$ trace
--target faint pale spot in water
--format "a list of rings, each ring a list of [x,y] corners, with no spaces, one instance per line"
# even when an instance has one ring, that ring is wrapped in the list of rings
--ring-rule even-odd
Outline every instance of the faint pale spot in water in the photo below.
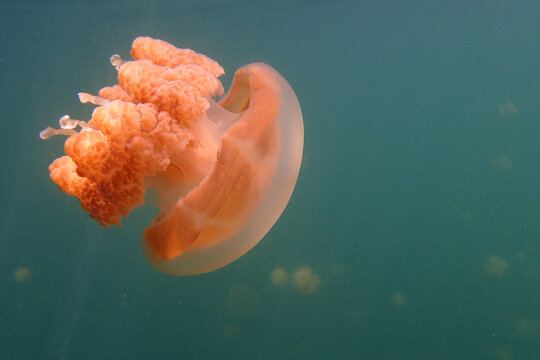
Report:
[[[499,276],[503,275],[507,270],[509,266],[508,262],[501,258],[497,256],[490,256],[486,261],[483,267],[484,271],[488,274],[492,275]]]
[[[308,266],[301,266],[294,271],[292,277],[291,281],[294,289],[300,292],[305,295],[311,295],[315,293],[318,289],[320,285],[320,279],[318,275],[314,273],[312,269]]]
[[[394,306],[398,307],[399,308],[403,308],[407,306],[407,298],[400,290],[392,295],[391,300]]]
[[[344,268],[343,264],[336,263],[336,264],[331,265],[329,270],[331,275],[340,275],[344,273]]]
[[[231,317],[237,320],[246,321],[252,319],[258,314],[259,310],[260,297],[257,291],[252,287],[242,282],[231,287],[225,299],[225,305]]]
[[[366,315],[365,311],[358,309],[353,309],[348,312],[348,314],[349,318],[353,321],[355,322],[360,321],[365,319]]]
[[[511,360],[512,358],[512,356],[510,352],[503,347],[497,347],[494,351],[494,353],[495,359],[502,360]]]
[[[461,220],[465,222],[469,222],[473,220],[473,214],[471,210],[465,210],[461,212],[459,216]]]
[[[507,155],[503,154],[499,154],[494,157],[494,158],[490,160],[490,164],[493,168],[499,172],[506,172],[510,171],[513,167],[513,164],[511,160]]]
[[[223,333],[224,337],[229,339],[234,337],[237,336],[239,332],[239,328],[235,325],[231,323],[228,323],[224,325],[223,329]]]
[[[23,283],[31,279],[32,276],[31,272],[28,268],[24,267],[19,267],[14,271],[13,276],[14,280],[20,283]]]
[[[309,158],[308,154],[304,154],[303,157],[301,167],[302,171],[305,172],[307,168],[308,170],[310,166],[310,156]]]
[[[270,275],[270,279],[273,285],[280,286],[282,286],[288,283],[288,274],[286,270],[280,267],[276,267],[271,273]]]
[[[527,318],[522,318],[517,321],[516,328],[519,335],[527,339],[532,340],[540,340],[540,322]]]
[[[527,261],[528,260],[527,255],[525,252],[521,251],[516,251],[513,256],[513,257],[516,262],[523,263]]]
[[[518,109],[517,108],[513,102],[509,100],[506,101],[497,105],[497,110],[499,114],[504,116],[513,114],[517,113]]]

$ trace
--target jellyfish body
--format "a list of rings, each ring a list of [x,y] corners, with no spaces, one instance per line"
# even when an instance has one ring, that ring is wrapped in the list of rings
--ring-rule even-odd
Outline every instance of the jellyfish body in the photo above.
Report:
[[[291,197],[299,172],[303,146],[303,123],[299,103],[289,84],[270,66],[259,63],[247,65],[237,70],[229,92],[217,104],[211,97],[223,94],[223,88],[217,78],[224,70],[213,60],[187,49],[178,49],[165,42],[148,38],[137,38],[132,45],[132,57],[136,60],[125,62],[118,57],[110,58],[118,70],[118,85],[103,88],[97,98],[87,94],[79,94],[81,102],[92,102],[97,105],[89,122],[71,120],[59,130],[48,128],[41,133],[42,139],[57,134],[69,135],[65,145],[66,155],[54,161],[49,168],[52,180],[64,191],[79,198],[82,206],[103,226],[119,225],[132,209],[143,204],[148,189],[153,193],[152,203],[161,211],[144,233],[143,249],[150,263],[159,270],[169,274],[184,275],[208,272],[226,265],[241,256],[257,244],[278,219]]]

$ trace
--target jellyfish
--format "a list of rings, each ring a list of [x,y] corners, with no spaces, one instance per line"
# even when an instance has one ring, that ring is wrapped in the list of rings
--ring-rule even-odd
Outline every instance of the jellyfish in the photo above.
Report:
[[[270,277],[271,283],[276,286],[284,286],[288,281],[288,274],[286,270],[280,267],[277,267],[271,272]]]
[[[320,277],[314,273],[311,267],[307,266],[301,266],[292,273],[291,282],[294,289],[305,295],[311,295],[317,292],[319,288],[320,284]]]
[[[497,110],[500,115],[510,115],[514,114],[518,112],[518,110],[514,103],[510,100],[506,100],[506,101],[497,105]]]
[[[403,308],[407,306],[407,298],[405,294],[403,292],[399,291],[392,294],[391,299],[392,304],[396,307],[399,308]]]
[[[499,154],[494,157],[494,158],[490,160],[490,165],[496,170],[500,173],[506,173],[513,169],[513,163],[511,159],[508,155],[503,154]]]
[[[505,260],[497,256],[490,256],[486,261],[483,267],[484,270],[487,274],[497,276],[502,276],[507,270],[509,266],[508,262]]]
[[[237,321],[245,321],[253,319],[258,315],[260,306],[261,298],[257,290],[254,288],[244,283],[239,283],[232,286],[229,290],[225,298],[225,305],[230,316]]]
[[[516,328],[518,333],[523,337],[530,340],[540,340],[540,322],[532,319],[526,318],[521,318],[517,321]]]
[[[28,268],[24,267],[19,267],[13,272],[13,277],[16,282],[23,283],[31,279],[32,275],[31,271]]]
[[[64,146],[66,155],[55,160],[49,167],[51,179],[66,193],[79,199],[82,207],[102,226],[121,225],[121,220],[135,208],[149,202],[160,211],[143,233],[143,250],[150,263],[161,272],[177,275],[189,275],[209,272],[227,265],[247,252],[261,240],[281,215],[290,199],[298,177],[303,152],[303,123],[301,109],[295,93],[285,79],[269,65],[257,62],[237,69],[229,91],[225,94],[219,78],[225,71],[217,62],[190,49],[180,49],[166,42],[148,37],[139,37],[134,40],[131,50],[132,62],[115,55],[110,58],[118,73],[118,84],[102,88],[97,96],[79,92],[79,101],[96,105],[89,121],[76,120],[67,115],[60,118],[60,129],[47,128],[40,133],[42,140],[58,134],[68,136]]]

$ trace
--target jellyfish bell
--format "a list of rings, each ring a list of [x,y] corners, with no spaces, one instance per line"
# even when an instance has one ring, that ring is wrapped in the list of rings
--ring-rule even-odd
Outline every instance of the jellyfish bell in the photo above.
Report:
[[[149,38],[137,38],[132,45],[132,61],[124,61],[115,56],[111,59],[118,71],[118,85],[103,88],[97,96],[81,93],[80,100],[98,105],[89,122],[71,120],[68,129],[57,130],[57,134],[69,136],[65,144],[66,156],[56,159],[49,168],[52,180],[64,191],[79,198],[84,209],[103,226],[120,225],[122,216],[144,203],[147,189],[153,192],[152,204],[158,207],[160,213],[143,233],[143,250],[150,263],[159,270],[169,274],[186,275],[208,272],[226,265],[244,254],[257,244],[278,219],[291,197],[299,172],[303,146],[303,122],[299,103],[290,85],[270,66],[260,63],[247,65],[237,70],[229,92],[217,103],[212,98],[224,93],[218,78],[224,70],[213,60],[187,49],[179,49],[165,42]],[[56,135],[53,130],[47,130],[43,137]]]
[[[293,192],[300,166],[303,142],[303,131],[299,104],[291,88],[275,70],[264,64],[252,64],[239,69],[236,74],[230,91],[220,103],[223,109],[211,105],[212,114],[221,114],[230,110],[224,117],[229,123],[234,113],[241,114],[224,133],[217,153],[218,159],[211,173],[193,190],[177,202],[172,215],[162,220],[158,218],[145,232],[144,251],[151,263],[157,268],[167,273],[206,272],[219,268],[235,260],[257,244],[277,220],[285,208]],[[188,231],[195,232],[189,237]],[[195,210],[196,216],[190,213]]]

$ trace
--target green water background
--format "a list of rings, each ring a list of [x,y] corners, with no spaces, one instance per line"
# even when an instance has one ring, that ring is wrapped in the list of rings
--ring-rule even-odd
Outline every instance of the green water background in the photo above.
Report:
[[[0,1],[0,358],[5,359],[540,359],[540,66],[540,3],[536,1],[186,1]],[[91,220],[76,200],[60,192],[48,177],[47,165],[62,153],[63,139],[40,140],[37,133],[64,114],[87,120],[93,107],[77,102],[77,91],[96,93],[100,87],[114,83],[116,73],[107,60],[115,52],[128,59],[130,43],[138,35],[147,35],[204,53],[219,62],[228,73],[221,79],[227,89],[236,68],[258,60],[272,65],[291,83],[302,105],[305,124],[304,159],[296,190],[284,214],[259,245],[239,260],[219,271],[192,277],[172,277],[156,272],[146,261],[140,246],[142,231],[155,213],[151,208],[138,209],[119,227],[104,229]],[[322,279],[318,292],[307,297],[288,286],[273,287],[268,275],[278,265],[291,272],[300,265],[310,266]],[[27,267],[33,276],[24,283],[15,281],[13,274],[18,267]],[[505,266],[499,275],[485,269],[491,256]]]

